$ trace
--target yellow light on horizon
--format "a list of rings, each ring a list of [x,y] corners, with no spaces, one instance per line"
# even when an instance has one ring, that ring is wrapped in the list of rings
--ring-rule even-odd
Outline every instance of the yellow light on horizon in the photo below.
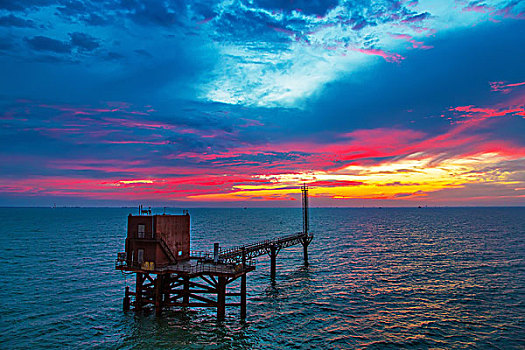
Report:
[[[247,198],[272,196],[290,196],[297,193],[294,189],[304,182],[309,183],[320,183],[310,189],[311,196],[339,198],[373,199],[377,198],[392,199],[421,197],[446,188],[460,188],[472,183],[489,182],[508,185],[521,183],[517,181],[512,181],[507,178],[507,174],[503,173],[493,174],[487,171],[494,162],[506,161],[507,157],[494,153],[489,153],[461,158],[452,158],[440,160],[441,155],[425,157],[423,153],[419,153],[385,163],[368,165],[350,165],[331,173],[327,171],[285,174],[263,175],[257,175],[256,178],[267,180],[272,184],[259,184],[235,185],[231,188],[235,191],[225,194],[216,194],[213,198]],[[340,182],[340,184],[323,186],[322,182],[331,181]],[[345,185],[344,182],[351,182],[351,185]],[[207,194],[206,199],[211,198]]]
[[[140,179],[138,180],[120,180],[116,183],[121,184],[151,184],[155,182],[152,180]]]

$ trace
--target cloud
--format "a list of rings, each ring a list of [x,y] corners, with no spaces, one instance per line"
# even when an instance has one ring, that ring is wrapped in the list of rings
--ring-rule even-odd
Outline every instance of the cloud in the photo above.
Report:
[[[2,177],[5,191],[30,196],[63,196],[110,200],[114,195],[123,200],[141,199],[198,201],[281,200],[296,198],[297,184],[305,180],[318,189],[314,196],[328,205],[354,199],[403,202],[431,197],[445,189],[468,188],[474,180],[524,187],[516,163],[522,162],[524,109],[521,87],[523,47],[518,45],[524,22],[518,22],[523,4],[494,0],[483,1],[491,11],[462,11],[472,2],[362,1],[219,1],[211,3],[196,1],[136,1],[60,1],[59,5],[36,1],[21,1],[25,11],[2,11],[3,18],[35,26],[1,27],[0,51],[0,114]],[[13,7],[18,3],[5,2],[1,5]]]
[[[491,91],[500,92],[506,94],[510,93],[513,89],[517,87],[524,86],[525,82],[512,83],[508,83],[499,81],[495,81],[493,82],[489,82],[491,89]]]
[[[40,15],[29,18],[19,17],[23,21],[38,21],[41,26],[56,22],[68,32],[85,36],[72,39],[70,43],[60,42],[34,43],[33,48],[58,53],[72,53],[71,61],[119,65],[122,58],[128,58],[127,63],[136,63],[131,56],[135,56],[137,38],[147,44],[138,49],[152,54],[156,59],[147,66],[159,63],[162,59],[155,51],[174,46],[183,49],[202,47],[202,52],[189,52],[188,56],[197,54],[200,59],[213,61],[213,67],[207,67],[194,76],[193,97],[215,102],[252,106],[304,108],[305,100],[318,96],[326,86],[379,62],[369,57],[380,56],[388,63],[399,63],[407,57],[406,49],[430,49],[431,45],[424,45],[428,35],[442,29],[465,27],[484,19],[486,14],[467,13],[454,8],[450,14],[442,11],[447,6],[437,6],[433,3],[378,1],[372,2],[300,1],[221,1],[211,4],[201,1],[137,1],[119,2],[61,1],[53,15],[46,15],[52,8],[50,1],[23,1],[22,5],[29,9],[40,9]],[[489,4],[495,9],[515,14],[519,6],[510,6],[508,2],[496,1]],[[389,32],[409,37],[410,46],[404,48]],[[43,37],[53,40],[55,33],[46,32],[35,34],[33,39]],[[172,79],[171,86],[179,91],[189,91],[186,86],[181,88],[178,80]],[[89,31],[91,25],[104,26],[99,28],[95,39]],[[77,23],[87,26],[79,34]],[[78,54],[96,51],[100,56]],[[145,40],[153,34],[157,40]],[[165,60],[176,60],[175,56],[168,56]],[[16,2],[7,2],[8,7],[14,6]],[[192,45],[181,44],[191,41]],[[175,40],[161,40],[169,37]]]
[[[498,108],[475,107],[471,105],[467,106],[459,106],[449,109],[454,112],[454,117],[461,120],[457,121],[460,123],[471,122],[473,121],[478,122],[485,119],[498,117],[511,116],[525,116],[525,107],[522,103],[521,105],[512,105],[498,106]],[[465,119],[469,119],[468,121]]]
[[[125,3],[125,5],[129,11],[130,18],[139,24],[145,25],[152,24],[165,27],[170,27],[178,23],[178,19],[185,9],[183,2],[168,2],[157,0],[139,2],[141,1]]]
[[[16,27],[25,28],[23,27],[30,28],[35,27],[35,22],[31,20],[27,20],[10,14],[11,15],[0,17],[0,26],[7,27]]]
[[[522,206],[525,199],[525,190],[516,188],[514,184],[502,183],[468,183],[459,188],[442,189],[442,190],[429,194],[426,200],[429,203],[434,203],[437,205],[450,205],[461,206],[465,205],[486,206],[504,205],[507,206],[511,205]]]
[[[56,3],[56,0],[2,0],[0,3],[0,9],[11,11],[25,11],[35,9],[41,7],[45,7]]]
[[[310,182],[307,184],[311,187],[331,187],[350,186],[359,186],[364,184],[364,182],[358,181],[333,180],[325,180],[321,181],[316,181]]]
[[[523,167],[519,159],[525,156],[524,146],[500,140],[476,132],[499,118],[485,118],[477,124],[452,124],[446,132],[436,135],[408,129],[362,129],[333,135],[327,140],[299,140],[293,135],[268,135],[261,139],[251,138],[250,129],[261,133],[260,122],[250,122],[231,116],[236,110],[225,111],[223,106],[214,111],[209,106],[207,120],[193,119],[187,113],[203,114],[204,106],[193,112],[187,109],[186,116],[178,119],[167,118],[150,106],[137,107],[125,102],[114,102],[92,107],[51,104],[37,104],[22,100],[19,106],[12,106],[3,122],[5,144],[0,155],[0,159],[11,159],[8,171],[26,173],[25,167],[38,165],[40,176],[6,176],[0,191],[15,196],[62,196],[92,200],[181,200],[194,202],[288,200],[296,195],[298,184],[305,181],[311,185],[313,198],[336,201],[345,198],[389,201],[442,200],[436,193],[448,188],[460,188],[476,181],[490,181],[494,184],[515,181]],[[460,113],[485,113],[490,107],[473,107],[469,105],[455,108]],[[29,162],[22,149],[31,149],[33,159]],[[491,109],[497,110],[514,102],[507,102]],[[265,124],[266,131],[273,126]],[[507,202],[515,198],[507,196]]]
[[[434,46],[426,45],[425,45],[423,41],[418,41],[414,39],[411,35],[403,34],[398,34],[392,33],[394,34],[390,34],[393,38],[398,39],[404,40],[412,44],[411,48],[417,49],[421,49],[425,50],[434,48],[432,47]]]
[[[117,2],[98,2],[76,1],[61,1],[61,6],[57,6],[57,15],[61,17],[66,22],[73,23],[82,22],[88,25],[97,26],[103,26],[113,24],[121,15],[119,10],[120,6]]]
[[[267,106],[304,107],[304,100],[314,96],[328,84],[361,68],[365,68],[371,64],[363,55],[381,56],[388,62],[400,62],[406,57],[401,51],[408,49],[431,49],[432,45],[425,45],[423,38],[438,31],[467,26],[483,19],[484,14],[472,13],[468,19],[459,7],[451,14],[445,11],[446,6],[441,7],[431,3],[426,11],[415,11],[424,6],[415,2],[408,3],[380,1],[373,4],[350,2],[331,4],[320,10],[324,15],[314,14],[319,11],[295,11],[296,2],[282,4],[278,3],[268,8],[257,2],[247,3],[240,7],[229,6],[226,2],[218,5],[218,15],[206,25],[214,38],[224,38],[217,42],[221,55],[221,59],[215,70],[205,77],[201,97],[213,101],[233,104]],[[408,47],[400,47],[396,39],[386,33],[397,33],[412,44]],[[258,45],[245,45],[245,41],[256,37]],[[499,10],[507,4],[499,2],[493,6]]]
[[[379,55],[387,61],[399,62],[402,58],[400,54],[390,53],[382,47],[384,38],[374,27],[379,26],[379,17],[387,11],[395,12],[396,16],[381,18],[383,30],[406,14],[414,13],[403,7],[394,8],[382,2],[376,7],[370,7],[359,4],[349,5],[327,6],[325,15],[321,17],[308,11],[291,11],[271,12],[255,3],[240,9],[224,6],[212,22],[218,35],[231,37],[233,44],[221,47],[225,61],[220,63],[208,86],[203,92],[203,97],[216,101],[238,104],[255,104],[263,106],[296,105],[297,100],[306,98],[350,66],[365,63],[361,55]],[[258,37],[264,44],[257,47],[236,46],[235,42],[243,40],[247,34],[251,37]],[[347,29],[350,23],[354,29]],[[266,62],[275,62],[271,66]],[[365,30],[365,23],[370,28]]]
[[[73,32],[75,33],[69,33],[69,35],[71,39],[71,46],[76,47],[82,50],[88,51],[92,51],[99,47],[99,44],[97,40],[93,37],[92,36],[85,33],[77,32]]]
[[[468,12],[470,11],[484,13],[485,13],[495,9],[491,8],[485,4],[473,1],[474,2],[470,2],[467,6],[462,8],[463,11]]]
[[[57,9],[61,15],[68,17],[77,16],[81,14],[86,14],[95,9],[89,2],[83,1],[76,1],[66,0],[60,2],[60,6],[57,7]]]
[[[471,12],[488,15],[490,20],[498,24],[499,20],[494,17],[500,16],[504,18],[525,19],[524,10],[525,12],[525,7],[521,1],[500,1],[496,0],[482,1],[477,0],[475,1],[458,1],[458,5],[462,6],[462,12]]]
[[[393,182],[382,184],[382,186],[419,186],[422,184],[418,183],[408,183],[397,181],[395,182]]]
[[[118,61],[124,58],[125,58],[125,56],[117,52],[108,52],[105,56],[101,57],[105,60],[110,61]]]
[[[89,25],[98,26],[102,26],[111,24],[111,20],[109,18],[105,17],[101,14],[91,13],[89,13],[82,18],[85,23]]]
[[[398,54],[393,53],[389,53],[379,49],[357,49],[355,50],[359,52],[368,55],[376,55],[381,57],[385,59],[385,61],[390,62],[394,62],[398,63],[405,59],[404,57]]]
[[[268,0],[256,0],[255,3],[256,7],[267,9],[273,11],[283,11],[290,12],[294,11],[302,13],[309,15],[324,16],[331,9],[338,5],[338,1],[334,0],[320,1],[322,0],[300,0],[296,1],[282,0],[278,1]]]
[[[49,51],[62,54],[71,52],[71,47],[69,43],[43,36],[36,36],[32,38],[25,38],[25,40],[29,46],[33,49],[37,51]]]
[[[426,196],[426,193],[423,191],[415,191],[417,192],[402,193],[398,193],[394,194],[392,198],[395,199],[404,198],[404,199],[417,197],[420,196]]]
[[[423,21],[427,19],[431,16],[430,13],[426,12],[415,15],[411,16],[410,16],[406,18],[401,21],[403,23],[412,23],[419,22]]]

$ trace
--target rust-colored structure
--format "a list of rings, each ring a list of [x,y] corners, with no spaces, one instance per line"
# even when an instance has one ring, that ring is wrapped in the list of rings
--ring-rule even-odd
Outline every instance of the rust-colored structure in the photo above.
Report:
[[[302,188],[303,200],[303,232],[275,239],[262,241],[221,251],[217,242],[213,253],[191,252],[190,247],[190,216],[187,211],[180,215],[152,215],[151,209],[145,211],[139,206],[139,215],[129,215],[125,252],[119,253],[116,263],[116,269],[128,273],[134,273],[136,277],[135,292],[126,287],[123,305],[125,311],[133,306],[136,312],[148,306],[152,305],[159,316],[164,309],[176,306],[183,307],[216,307],[218,319],[224,318],[226,306],[239,306],[242,320],[246,317],[246,274],[255,269],[254,257],[269,254],[271,263],[271,279],[275,282],[276,270],[276,257],[281,249],[298,244],[303,245],[304,261],[308,266],[307,248],[314,236],[309,232],[308,215],[308,190],[305,184]],[[229,284],[240,278],[240,292],[234,292]]]
[[[187,213],[183,215],[142,215],[134,216],[130,214],[128,217],[128,229],[126,241],[126,257],[134,267],[147,266],[153,264],[154,267],[163,267],[178,261],[186,260],[190,258],[190,217]]]

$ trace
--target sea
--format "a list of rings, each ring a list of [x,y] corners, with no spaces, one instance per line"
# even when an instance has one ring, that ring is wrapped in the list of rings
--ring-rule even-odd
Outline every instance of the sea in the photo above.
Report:
[[[227,308],[225,321],[217,321],[214,309],[173,309],[158,317],[152,312],[124,312],[122,307],[125,285],[134,286],[133,278],[114,269],[117,252],[123,251],[128,213],[135,213],[135,208],[0,208],[0,349],[367,349],[525,349],[525,208],[513,208],[310,208],[310,230],[315,236],[309,247],[309,267],[304,267],[301,245],[281,250],[277,258],[277,276],[274,282],[270,280],[269,257],[257,257],[256,270],[247,276],[247,320],[242,322],[237,307]],[[225,248],[302,231],[301,208],[247,209],[188,209],[191,216],[191,245],[193,250],[212,251],[215,241]],[[181,209],[166,208],[166,213],[179,214]],[[154,209],[154,213],[164,213],[163,209]]]

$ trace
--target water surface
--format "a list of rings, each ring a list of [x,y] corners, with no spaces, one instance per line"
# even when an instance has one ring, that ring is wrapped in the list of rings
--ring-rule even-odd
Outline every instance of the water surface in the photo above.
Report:
[[[239,308],[228,308],[225,322],[217,323],[212,309],[173,310],[160,317],[121,312],[124,285],[132,283],[131,278],[113,269],[116,253],[123,250],[127,215],[133,209],[67,208],[4,208],[0,213],[1,222],[0,241],[4,253],[0,254],[0,347],[7,349],[45,348],[198,349],[354,349],[425,348],[460,349],[524,349],[525,343],[525,208],[329,209],[311,209],[311,230],[316,235],[310,247],[310,266],[306,269],[302,263],[302,246],[292,247],[280,252],[277,260],[277,280],[274,286],[269,281],[269,262],[267,257],[258,258],[256,271],[248,275],[248,318],[246,323],[239,322]],[[301,231],[301,209],[191,209],[192,229],[192,250],[211,250],[215,241],[226,247]]]

